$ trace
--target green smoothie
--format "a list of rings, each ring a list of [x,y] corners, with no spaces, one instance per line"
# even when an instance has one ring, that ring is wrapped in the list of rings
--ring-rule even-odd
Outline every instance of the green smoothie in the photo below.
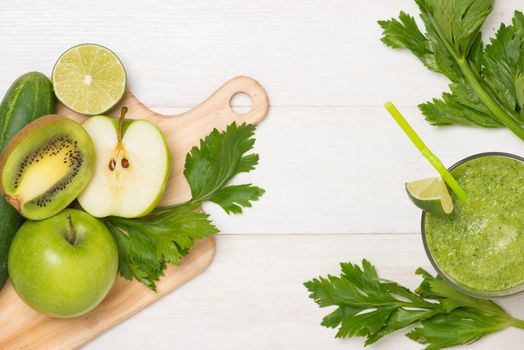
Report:
[[[484,291],[501,291],[516,287],[524,283],[524,163],[515,159],[499,155],[490,155],[472,159],[456,167],[451,172],[468,195],[467,202],[461,202],[452,194],[455,209],[450,216],[437,216],[426,213],[424,221],[426,245],[440,270],[459,285],[469,289]]]

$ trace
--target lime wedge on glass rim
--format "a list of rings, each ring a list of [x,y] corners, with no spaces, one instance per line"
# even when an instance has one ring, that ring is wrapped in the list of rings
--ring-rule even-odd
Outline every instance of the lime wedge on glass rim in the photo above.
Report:
[[[120,60],[112,51],[102,46],[94,44],[83,44],[71,48],[62,54],[54,66],[52,76],[53,88],[58,99],[69,108],[79,113],[89,115],[102,114],[116,105],[121,99],[124,94],[126,85],[126,73]]]
[[[433,214],[442,216],[451,214],[453,210],[453,203],[445,183],[441,177],[434,177],[406,183],[405,187],[408,195],[411,200],[416,206],[425,211]]]

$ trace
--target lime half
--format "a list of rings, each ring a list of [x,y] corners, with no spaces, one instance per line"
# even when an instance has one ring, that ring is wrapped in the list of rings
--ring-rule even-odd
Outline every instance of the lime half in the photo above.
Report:
[[[435,178],[429,178],[407,183],[405,187],[409,197],[414,204],[421,209],[427,212],[438,215],[449,215],[453,210],[453,203],[445,183],[439,176]]]
[[[102,46],[94,44],[83,44],[71,48],[61,55],[54,67],[52,75],[52,80],[55,93],[58,99],[65,105],[78,113],[90,115],[102,114],[116,105],[124,95],[126,84],[126,73],[120,60],[112,51]]]

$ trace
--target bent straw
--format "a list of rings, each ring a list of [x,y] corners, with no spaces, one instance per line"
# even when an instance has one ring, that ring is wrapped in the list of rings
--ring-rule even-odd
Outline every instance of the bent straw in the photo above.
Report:
[[[442,163],[428,148],[422,140],[413,129],[407,121],[393,104],[392,102],[386,102],[385,107],[397,123],[422,154],[438,172],[456,195],[463,202],[467,200],[467,195],[444,165]]]

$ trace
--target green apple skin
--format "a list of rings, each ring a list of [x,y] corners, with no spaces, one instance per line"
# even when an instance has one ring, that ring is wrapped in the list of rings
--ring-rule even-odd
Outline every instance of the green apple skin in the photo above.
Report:
[[[37,311],[52,317],[69,318],[80,316],[90,311],[103,300],[113,285],[118,270],[118,254],[116,242],[109,231],[101,221],[80,210],[67,209],[55,216],[42,221],[28,221],[22,225],[15,237],[9,252],[8,261],[9,275],[14,289],[24,302]],[[75,234],[74,244],[70,243],[70,227],[67,214],[70,214]]]

